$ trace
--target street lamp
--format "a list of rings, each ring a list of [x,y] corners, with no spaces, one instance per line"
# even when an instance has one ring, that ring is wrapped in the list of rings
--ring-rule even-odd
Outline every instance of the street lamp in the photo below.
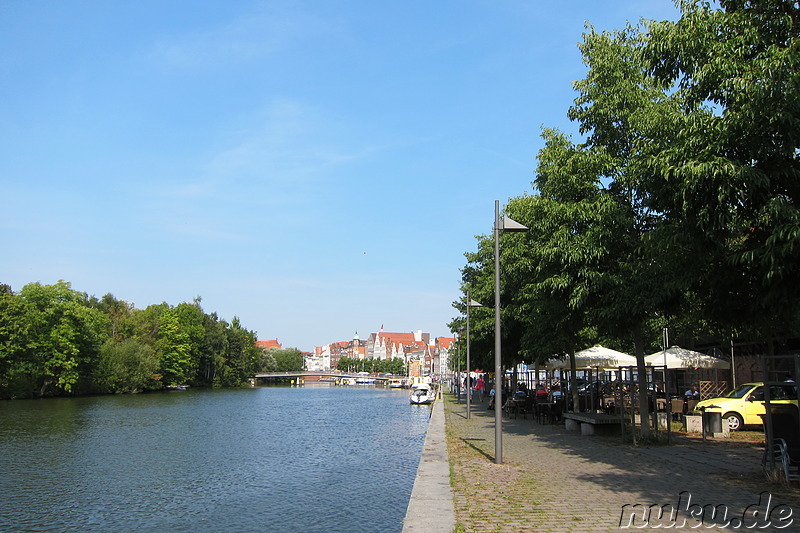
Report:
[[[466,379],[467,389],[466,412],[466,418],[470,420],[471,412],[471,382],[470,384],[471,376],[470,371],[471,366],[470,357],[470,313],[469,311],[470,307],[483,307],[481,304],[469,298],[469,293],[467,293],[467,312],[466,335],[466,357],[467,375]]]
[[[461,329],[456,333],[458,337],[457,348],[457,367],[456,378],[455,382],[457,394],[457,403],[460,403],[461,388],[460,383],[460,340],[461,336],[460,333]]]
[[[494,402],[495,410],[495,464],[503,464],[502,453],[502,382],[501,339],[500,274],[500,256],[499,237],[500,231],[524,231],[528,228],[507,216],[500,219],[499,201],[495,200],[495,221],[494,225],[495,263],[495,398]]]

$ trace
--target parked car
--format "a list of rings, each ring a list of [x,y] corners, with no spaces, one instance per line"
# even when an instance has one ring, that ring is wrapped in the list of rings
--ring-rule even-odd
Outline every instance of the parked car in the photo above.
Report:
[[[763,382],[742,384],[724,396],[700,401],[695,408],[695,412],[715,412],[721,414],[723,423],[727,423],[729,429],[733,431],[742,429],[746,425],[759,425],[763,423],[760,415],[766,414],[765,399],[765,387]],[[770,386],[770,404],[785,405],[789,404],[798,405],[797,388],[795,382]]]

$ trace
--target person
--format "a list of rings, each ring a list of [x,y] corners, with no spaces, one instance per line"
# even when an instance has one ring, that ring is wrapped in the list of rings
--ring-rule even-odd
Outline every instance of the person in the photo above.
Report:
[[[546,389],[544,384],[540,384],[538,389],[535,394],[535,397],[537,401],[546,401],[548,397],[548,393]]]
[[[494,409],[495,391],[493,387],[490,391],[489,395],[490,397],[488,407],[489,411]]]
[[[700,394],[699,393],[695,386],[692,386],[691,388],[686,391],[684,395],[686,400],[694,400],[699,399]]]
[[[550,395],[552,400],[550,401],[555,402],[561,398],[562,394],[560,390],[560,386],[556,385],[552,387]]]
[[[482,376],[479,376],[475,385],[475,393],[477,396],[477,401],[482,403],[483,399],[483,393],[485,386],[485,384]]]

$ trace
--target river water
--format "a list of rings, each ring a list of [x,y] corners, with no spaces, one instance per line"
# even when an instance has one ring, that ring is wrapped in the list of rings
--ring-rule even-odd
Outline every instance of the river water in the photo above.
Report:
[[[429,416],[429,406],[409,406],[407,391],[366,387],[329,387],[324,385],[299,388],[268,387],[238,390],[169,392],[133,395],[0,402],[0,531],[204,531],[371,532],[400,531],[420,458]]]

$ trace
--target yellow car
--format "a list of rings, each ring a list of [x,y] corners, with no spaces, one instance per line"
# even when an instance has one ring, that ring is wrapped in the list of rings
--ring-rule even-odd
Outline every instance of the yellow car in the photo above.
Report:
[[[723,423],[727,423],[729,429],[733,431],[742,429],[746,425],[762,425],[761,415],[766,414],[765,401],[765,390],[764,383],[743,383],[723,397],[713,398],[701,401],[695,407],[695,412],[714,412],[722,414]],[[798,400],[796,384],[792,382],[770,386],[770,404],[783,405],[789,404],[798,405]]]

